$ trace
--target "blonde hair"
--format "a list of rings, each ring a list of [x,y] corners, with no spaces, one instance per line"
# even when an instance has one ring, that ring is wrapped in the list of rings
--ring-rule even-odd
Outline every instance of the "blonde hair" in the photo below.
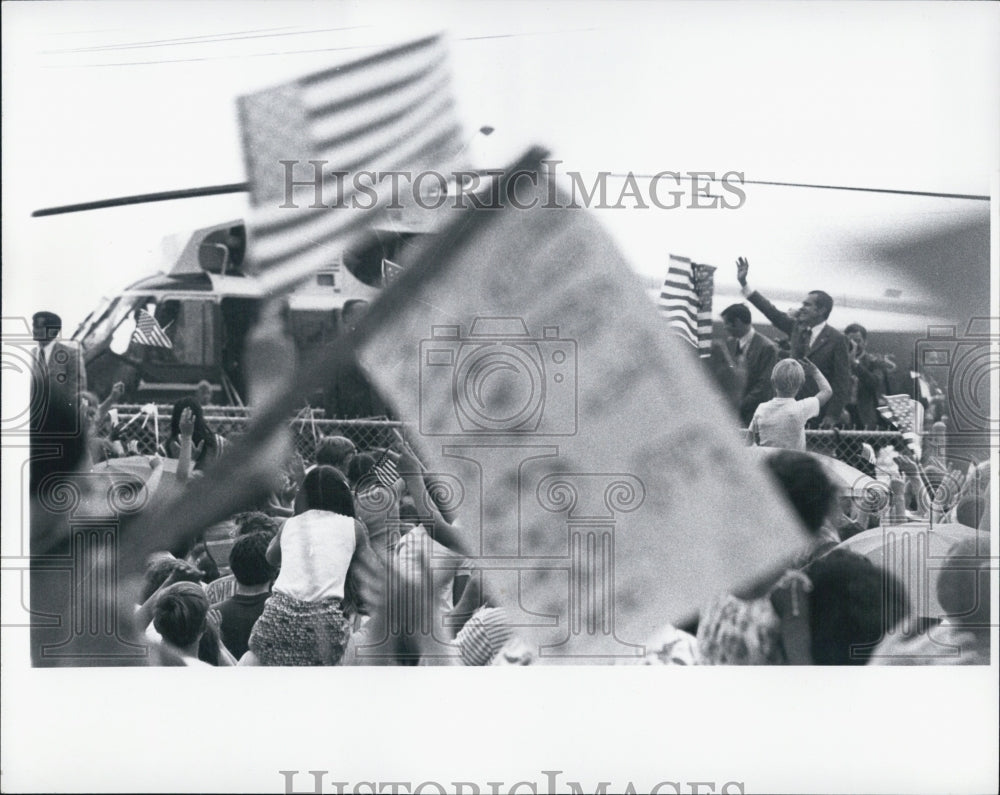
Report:
[[[771,376],[771,382],[778,397],[794,397],[805,381],[805,373],[800,363],[794,359],[782,359],[775,364]]]

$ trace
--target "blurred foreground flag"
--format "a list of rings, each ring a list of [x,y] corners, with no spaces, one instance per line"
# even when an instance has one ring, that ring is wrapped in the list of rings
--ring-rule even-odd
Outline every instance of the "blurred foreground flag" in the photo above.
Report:
[[[670,254],[667,273],[658,302],[661,314],[667,318],[668,326],[679,336],[698,349],[701,359],[711,356],[712,323],[712,301],[714,289],[714,267],[691,262],[690,259]]]
[[[386,202],[394,180],[385,172],[446,168],[460,149],[460,128],[451,94],[446,49],[440,36],[431,36],[240,98],[238,104],[246,168],[251,188],[250,249],[253,270],[262,276],[266,287],[283,285],[330,263],[372,223],[376,209]],[[401,190],[411,190],[411,179],[396,178]]]
[[[371,308],[359,332],[358,357],[381,392],[394,402],[400,418],[418,425],[416,438],[442,501],[455,511],[465,548],[542,662],[605,662],[644,655],[644,641],[665,624],[686,617],[714,595],[762,573],[805,539],[763,473],[743,455],[726,406],[682,348],[662,333],[662,324],[633,271],[595,220],[582,209],[544,208],[551,188],[537,173],[541,152],[533,152],[508,172],[500,195],[518,188],[517,202],[534,209],[469,210],[429,242]]]

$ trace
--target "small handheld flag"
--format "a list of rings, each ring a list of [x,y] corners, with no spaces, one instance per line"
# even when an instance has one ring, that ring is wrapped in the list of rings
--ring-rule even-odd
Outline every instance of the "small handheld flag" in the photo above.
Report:
[[[371,472],[380,483],[387,487],[392,487],[400,477],[395,462],[390,458],[388,450],[386,450],[372,468]]]
[[[132,337],[132,342],[152,347],[172,348],[172,342],[163,329],[151,314],[144,309],[139,309],[136,318],[136,327]]]

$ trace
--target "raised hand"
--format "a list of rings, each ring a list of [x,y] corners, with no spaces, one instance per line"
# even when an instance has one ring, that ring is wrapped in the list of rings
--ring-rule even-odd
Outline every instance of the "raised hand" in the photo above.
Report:
[[[116,402],[121,399],[125,392],[125,387],[124,383],[119,381],[114,384],[111,391],[111,396],[113,401]]]
[[[740,257],[736,260],[737,268],[737,278],[741,286],[745,286],[747,282],[747,278],[749,267],[749,261],[744,257]]]
[[[190,408],[184,408],[179,419],[179,433],[181,437],[187,438],[191,438],[193,434],[195,423],[193,412]]]

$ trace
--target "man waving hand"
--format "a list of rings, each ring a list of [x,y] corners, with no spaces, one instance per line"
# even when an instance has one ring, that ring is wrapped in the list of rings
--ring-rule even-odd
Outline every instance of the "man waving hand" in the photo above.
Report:
[[[848,348],[846,337],[827,323],[834,301],[828,293],[818,290],[810,291],[797,311],[789,314],[780,311],[763,296],[747,284],[749,261],[741,256],[737,261],[737,277],[745,297],[766,316],[773,325],[789,337],[791,345],[791,357],[797,359],[808,358],[830,383],[833,393],[820,416],[820,428],[831,429],[839,420],[850,395],[850,370]],[[816,394],[818,387],[812,378],[808,378],[797,396],[801,398]]]

